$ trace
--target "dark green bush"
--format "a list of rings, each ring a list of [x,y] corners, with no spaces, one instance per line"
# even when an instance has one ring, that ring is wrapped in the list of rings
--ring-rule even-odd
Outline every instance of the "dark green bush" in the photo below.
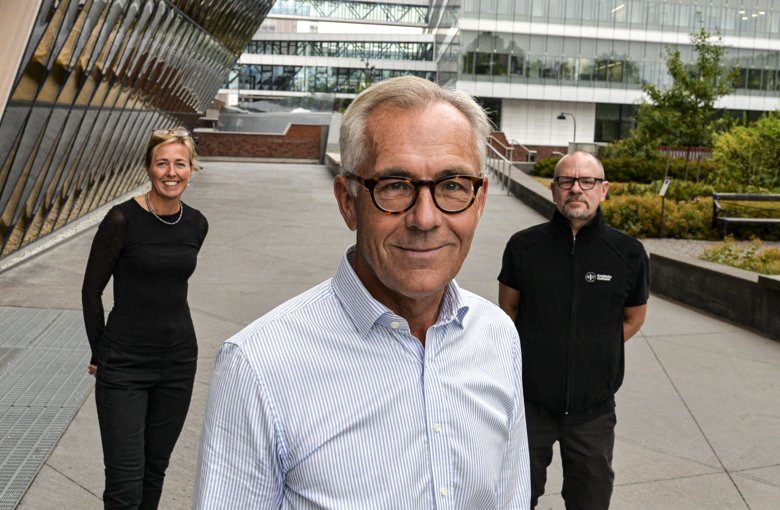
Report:
[[[711,185],[707,184],[678,180],[672,180],[665,194],[666,200],[683,201],[690,201],[698,197],[710,197],[715,190]],[[610,182],[608,200],[610,196],[634,195],[645,196],[658,196],[664,181],[659,180],[648,184],[629,182],[625,183],[619,182]]]
[[[715,170],[715,165],[711,160],[689,161],[686,169],[686,160],[682,158],[672,158],[650,159],[632,157],[602,158],[606,178],[611,182],[622,182],[651,183],[662,179],[666,176],[675,180],[682,180],[688,182],[707,182]],[[554,173],[554,168],[560,158],[556,157],[549,157],[535,163],[533,175],[544,177],[552,177]]]
[[[554,170],[555,166],[560,159],[560,157],[553,156],[538,161],[534,163],[532,174],[535,176],[552,178],[554,175]]]
[[[625,195],[618,195],[602,203],[602,211],[607,223],[635,237],[644,238],[661,236],[661,197],[650,195],[639,196]],[[664,209],[664,237],[687,239],[715,239],[719,238],[719,232],[711,228],[712,212],[712,198],[701,197],[690,201],[683,201],[665,200]]]
[[[688,180],[685,180],[685,160],[680,158],[653,160],[626,157],[604,159],[605,172],[610,185],[607,199],[601,206],[607,223],[636,237],[659,237],[661,233],[661,198],[659,194],[666,171],[672,179],[664,198],[664,237],[691,239],[719,239],[722,235],[722,225],[712,226],[712,195],[714,191],[769,193],[774,190],[732,183],[731,187],[724,188],[722,182],[713,185],[715,164],[709,160],[700,162],[690,161],[688,169]],[[780,206],[776,203],[762,203],[758,205],[742,202],[727,204],[731,216],[770,217],[780,217]],[[780,229],[773,225],[741,225],[730,227],[729,232],[741,240],[756,237],[766,240],[780,240]],[[558,158],[553,157],[537,162],[534,169],[534,175],[551,178]],[[697,174],[700,180],[695,182]]]
[[[780,112],[776,111],[765,114],[756,122],[748,126],[737,126],[715,138],[713,157],[718,164],[718,172],[713,178],[724,187],[731,188],[739,186],[753,185],[776,191],[780,190],[780,168],[777,163],[780,158]]]

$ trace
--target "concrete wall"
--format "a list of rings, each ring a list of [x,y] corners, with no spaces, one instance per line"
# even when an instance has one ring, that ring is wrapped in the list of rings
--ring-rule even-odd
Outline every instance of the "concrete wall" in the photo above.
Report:
[[[775,339],[780,339],[780,278],[760,275],[750,272],[688,257],[674,258],[651,253],[651,288],[653,292],[705,311],[717,316],[757,330]]]
[[[555,206],[552,200],[552,194],[550,190],[528,175],[526,171],[518,167],[518,165],[511,169],[509,179],[505,173],[507,168],[505,164],[502,169],[497,170],[491,166],[491,162],[496,160],[488,160],[487,167],[492,191],[500,187],[516,197],[537,212],[547,218],[551,218],[555,210]]]

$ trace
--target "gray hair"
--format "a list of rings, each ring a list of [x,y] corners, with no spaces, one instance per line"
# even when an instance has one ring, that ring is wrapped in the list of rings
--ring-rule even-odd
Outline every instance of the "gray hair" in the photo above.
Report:
[[[564,165],[567,160],[568,159],[574,156],[583,156],[588,157],[596,163],[597,168],[600,172],[602,178],[605,178],[605,173],[603,165],[599,159],[593,154],[589,152],[581,150],[577,150],[562,157],[556,164],[554,171],[554,176],[557,176],[560,168]]]
[[[342,174],[359,172],[369,161],[372,156],[366,127],[369,116],[379,106],[388,105],[404,110],[411,110],[439,103],[446,103],[452,105],[466,117],[473,130],[475,150],[479,158],[480,172],[484,169],[487,149],[486,145],[491,132],[491,124],[483,108],[468,94],[457,90],[446,90],[434,83],[422,78],[411,76],[399,76],[375,83],[364,91],[351,103],[343,117],[340,132],[340,142],[341,170]]]

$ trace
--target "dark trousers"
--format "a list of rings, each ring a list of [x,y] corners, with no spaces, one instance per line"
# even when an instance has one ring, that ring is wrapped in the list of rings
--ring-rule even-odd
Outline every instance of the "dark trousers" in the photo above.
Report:
[[[567,510],[608,510],[613,487],[614,475],[611,465],[613,456],[614,436],[616,417],[614,410],[585,422],[576,424],[561,424],[559,419],[526,400],[526,413],[531,469],[531,508],[535,508],[539,497],[543,495],[547,477],[546,471],[552,460],[554,443],[558,440],[561,454],[563,473],[563,482],[562,495]]]
[[[104,459],[105,473],[104,508],[109,509],[156,509],[160,500],[165,472],[172,452],[183,426],[191,399],[197,360],[197,346],[171,352],[159,353],[145,353],[129,352],[109,347],[102,349],[99,356],[96,389],[96,399]]]

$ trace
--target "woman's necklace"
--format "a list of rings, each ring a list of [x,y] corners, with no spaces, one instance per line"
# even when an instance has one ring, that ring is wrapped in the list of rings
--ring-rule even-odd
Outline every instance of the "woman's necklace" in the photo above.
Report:
[[[174,221],[170,222],[163,219],[155,213],[151,205],[149,197],[149,191],[145,195],[145,199],[147,207],[149,211],[156,218],[163,223],[167,225],[174,225],[178,223],[181,219],[183,215],[183,203],[180,202],[180,209],[178,218]]]

